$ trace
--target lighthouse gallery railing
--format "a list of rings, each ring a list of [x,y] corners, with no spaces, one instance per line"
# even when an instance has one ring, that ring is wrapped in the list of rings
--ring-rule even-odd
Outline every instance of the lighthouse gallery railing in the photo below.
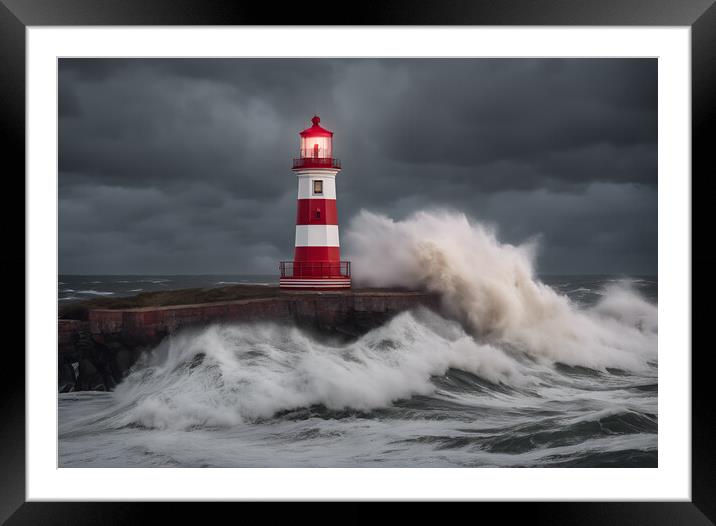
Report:
[[[350,261],[330,262],[304,262],[282,261],[280,264],[280,272],[281,278],[302,278],[307,277],[318,278],[347,277],[351,277],[351,268]]]
[[[341,163],[339,159],[333,158],[309,157],[293,158],[293,169],[306,168],[334,168],[341,169]]]

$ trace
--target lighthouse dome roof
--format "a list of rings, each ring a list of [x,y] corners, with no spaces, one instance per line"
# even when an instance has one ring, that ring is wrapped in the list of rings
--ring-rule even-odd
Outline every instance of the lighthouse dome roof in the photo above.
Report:
[[[320,126],[320,118],[316,114],[311,120],[313,125],[299,133],[303,137],[332,137],[334,133]]]

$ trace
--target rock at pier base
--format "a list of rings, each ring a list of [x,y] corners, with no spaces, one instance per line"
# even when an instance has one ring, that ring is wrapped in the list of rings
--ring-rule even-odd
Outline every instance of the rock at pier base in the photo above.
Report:
[[[87,391],[107,391],[103,376],[89,359],[83,358],[79,363],[78,390]]]
[[[58,389],[60,393],[66,393],[74,391],[76,388],[76,382],[75,371],[70,363],[59,363],[58,368]]]

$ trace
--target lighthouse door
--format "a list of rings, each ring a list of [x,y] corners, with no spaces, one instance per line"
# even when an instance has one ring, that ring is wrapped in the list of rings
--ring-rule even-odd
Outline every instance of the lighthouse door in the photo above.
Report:
[[[319,156],[319,146],[318,144],[314,144],[313,153],[313,157],[317,159]]]

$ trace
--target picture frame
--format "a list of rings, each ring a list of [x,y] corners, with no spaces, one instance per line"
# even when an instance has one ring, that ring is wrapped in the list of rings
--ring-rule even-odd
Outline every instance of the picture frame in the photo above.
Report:
[[[327,10],[315,14],[302,12],[299,6],[277,9],[252,3],[209,3],[198,0],[141,2],[134,0],[111,4],[89,0],[65,0],[60,2],[0,0],[0,58],[4,71],[0,84],[0,102],[3,118],[4,150],[7,176],[25,171],[25,31],[28,26],[145,25],[537,25],[578,26],[617,25],[660,26],[691,26],[692,41],[692,183],[699,172],[702,179],[714,171],[706,169],[710,144],[707,138],[714,133],[714,94],[716,90],[716,11],[713,0],[694,0],[677,3],[661,0],[645,3],[637,0],[609,1],[510,0],[499,3],[458,3],[446,5],[433,1],[411,2],[390,2],[340,15],[338,10]],[[716,524],[716,455],[713,449],[716,430],[716,416],[710,404],[708,353],[703,350],[692,353],[692,502],[586,502],[582,503],[536,502],[514,506],[513,502],[499,505],[501,520],[510,522],[526,512],[536,524]],[[48,503],[26,502],[25,399],[25,359],[16,348],[6,356],[6,368],[15,372],[3,380],[0,407],[3,417],[0,454],[3,477],[0,495],[0,520],[12,524],[96,524],[104,522],[139,522],[148,521],[147,506],[134,503]],[[28,274],[24,256],[4,259],[8,272]],[[202,517],[206,511],[180,508],[185,520]],[[14,225],[17,221],[8,207],[5,225]],[[19,177],[14,176],[19,192],[25,193]],[[696,311],[692,320],[705,315]],[[354,518],[361,518],[360,510]]]

